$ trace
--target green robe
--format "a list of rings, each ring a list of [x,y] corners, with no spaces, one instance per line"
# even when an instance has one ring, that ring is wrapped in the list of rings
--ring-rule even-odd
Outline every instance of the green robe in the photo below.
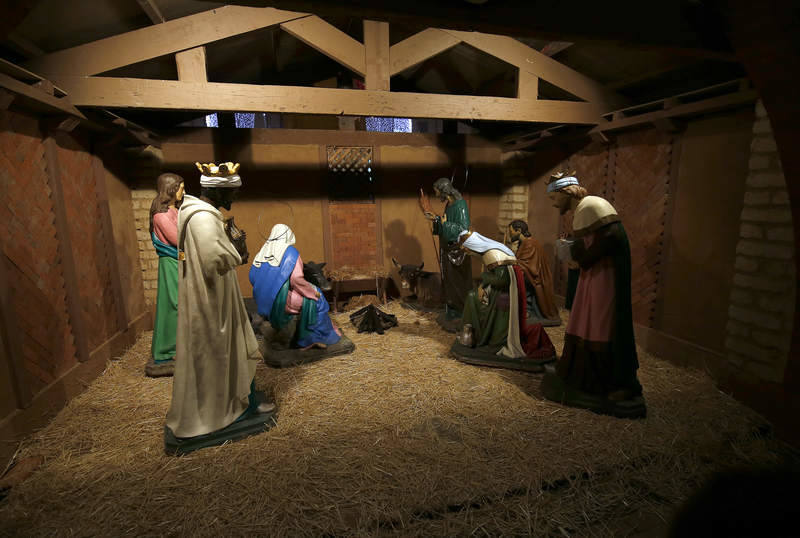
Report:
[[[477,290],[470,291],[467,296],[463,316],[463,323],[473,325],[475,346],[490,346],[499,348],[506,344],[508,333],[509,316],[508,295],[511,283],[508,268],[504,266],[499,266],[490,271],[486,271],[481,274],[482,287],[491,286],[488,295],[488,304],[483,304],[479,301]],[[497,301],[504,295],[501,300],[502,306]]]
[[[178,299],[178,260],[169,256],[160,256],[158,266],[158,286],[153,334],[151,348],[152,357],[157,364],[173,360],[176,353],[176,342]]]
[[[447,253],[452,250],[458,250],[457,240],[460,233],[469,229],[470,225],[469,209],[465,200],[459,198],[447,206],[445,210],[446,221],[438,217],[433,221],[433,233],[440,236],[440,255],[443,285],[445,300],[450,314],[455,317],[459,317],[464,307],[465,297],[473,287],[471,261],[466,259],[459,265],[452,264]]]

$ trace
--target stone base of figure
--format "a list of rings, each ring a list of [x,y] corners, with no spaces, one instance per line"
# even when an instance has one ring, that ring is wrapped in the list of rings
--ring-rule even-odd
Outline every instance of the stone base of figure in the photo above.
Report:
[[[549,400],[572,407],[587,409],[595,413],[609,415],[619,418],[628,418],[633,419],[646,417],[646,405],[643,397],[639,396],[626,400],[612,400],[603,396],[590,394],[566,385],[561,378],[553,371],[547,371],[542,379],[541,387],[543,395]]]
[[[556,360],[555,353],[551,356],[538,359],[533,359],[525,357],[521,358],[513,358],[496,354],[500,350],[502,346],[486,346],[474,347],[465,346],[457,341],[450,347],[450,354],[459,361],[469,364],[526,371],[536,373],[540,373],[544,371],[544,365]]]
[[[149,377],[169,377],[173,376],[175,363],[174,359],[169,359],[171,360],[157,362],[151,357],[145,367],[145,374]]]
[[[289,367],[313,362],[335,356],[352,353],[355,349],[355,345],[348,337],[343,334],[338,342],[324,347],[313,347],[306,349],[299,349],[291,345],[293,335],[296,329],[297,321],[295,317],[284,330],[277,331],[272,328],[268,322],[261,323],[256,333],[259,344],[259,348],[267,365],[278,368]]]
[[[463,320],[461,315],[455,316],[451,312],[446,309],[438,315],[436,319],[437,324],[444,330],[447,332],[455,334],[461,331],[463,324]]]
[[[262,433],[268,430],[276,424],[276,410],[274,405],[267,404],[262,407],[273,407],[269,412],[249,412],[244,416],[223,429],[203,435],[187,438],[177,438],[168,426],[164,425],[164,444],[166,455],[180,455],[204,448],[222,445],[226,442],[231,442]],[[266,399],[262,391],[258,393],[258,397],[263,403]]]

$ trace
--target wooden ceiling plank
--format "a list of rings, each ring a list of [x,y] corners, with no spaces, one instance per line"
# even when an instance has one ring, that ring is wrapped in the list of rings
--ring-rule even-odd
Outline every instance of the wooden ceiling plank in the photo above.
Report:
[[[45,80],[44,78],[15,64],[4,59],[0,58],[0,73],[4,73],[20,81],[31,84]],[[53,86],[54,94],[59,97],[66,95],[66,93],[60,88],[56,86]]]
[[[305,17],[283,23],[279,26],[285,31],[314,49],[362,76],[366,74],[364,45],[315,15],[310,15]]]
[[[498,58],[546,81],[582,99],[599,104],[608,109],[619,108],[620,103],[625,103],[625,99],[596,81],[543,54],[515,39],[505,36],[475,32],[468,32],[449,30],[443,30],[464,42],[480,50]]]
[[[219,83],[193,83],[176,81],[101,77],[61,77],[56,80],[70,92],[70,97],[77,106],[185,110],[201,110],[271,112],[424,118],[436,118],[583,124],[595,126],[600,119],[601,107],[592,103],[557,101],[525,100],[513,98],[428,94],[379,91]]]
[[[461,42],[458,38],[444,31],[432,27],[411,36],[390,47],[390,75],[392,76],[417,65],[457,45]]]
[[[163,16],[154,0],[137,0],[140,6],[154,24],[160,24],[166,22],[166,20]]]
[[[186,82],[207,82],[207,69],[205,47],[203,46],[179,52],[175,55],[179,80]]]
[[[389,23],[383,22],[364,20],[364,43],[366,68],[365,81],[366,90],[390,91],[390,58]]]
[[[49,77],[53,75],[93,75],[165,55],[200,46],[223,39],[307,16],[303,13],[283,11],[272,8],[255,8],[236,6],[225,6],[221,8],[188,16],[81,45],[35,58],[24,64],[26,68]]]
[[[61,112],[84,119],[86,117],[65,97],[56,97],[42,90],[28,85],[15,79],[4,73],[0,73],[0,86],[15,93],[19,96],[51,112]]]

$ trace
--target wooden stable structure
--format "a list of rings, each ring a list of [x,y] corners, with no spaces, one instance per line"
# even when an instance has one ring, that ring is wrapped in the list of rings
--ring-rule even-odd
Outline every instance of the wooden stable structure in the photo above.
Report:
[[[767,327],[730,329],[742,322],[737,286],[746,285],[753,306],[766,294],[795,296],[794,274],[774,267],[794,263],[799,229],[800,158],[794,150],[800,117],[791,89],[798,72],[796,38],[779,20],[791,20],[792,2],[777,2],[774,12],[738,0],[726,9],[695,5],[696,13],[666,1],[644,7],[633,1],[607,7],[584,1],[582,14],[557,6],[535,15],[536,2],[436,5],[426,2],[391,2],[384,8],[362,0],[328,2],[244,0],[223,4],[199,0],[114,0],[113,14],[100,2],[62,3],[46,0],[13,6],[0,32],[0,156],[3,168],[0,359],[0,457],[10,457],[19,438],[44,423],[150,325],[148,260],[138,249],[148,241],[140,222],[154,178],[162,168],[189,174],[193,160],[241,159],[251,188],[239,205],[245,228],[256,230],[266,209],[276,219],[295,219],[304,257],[329,260],[347,248],[364,251],[379,266],[396,254],[435,265],[435,252],[417,219],[416,190],[458,167],[471,169],[468,197],[475,227],[494,235],[506,209],[524,212],[536,236],[549,239],[569,230],[569,219],[558,219],[541,194],[544,179],[554,167],[575,167],[591,191],[611,199],[629,226],[635,260],[633,290],[639,339],[649,350],[713,369],[721,383],[761,410],[797,409],[800,386],[800,320],[795,303],[769,303],[754,321]],[[383,177],[370,208],[351,226],[371,230],[369,241],[347,247],[352,229],[333,229],[334,219],[357,213],[355,203],[337,205],[327,192],[327,147],[370,147]],[[444,120],[442,132],[397,134],[345,131],[343,118],[369,116]],[[228,113],[280,114],[283,129],[235,129]],[[719,247],[710,258],[692,231],[704,228]],[[747,370],[731,347],[748,350],[761,366]],[[219,113],[221,129],[205,129],[205,115]],[[554,265],[558,290],[565,286],[565,268]],[[709,212],[703,200],[717,198],[719,207]],[[252,232],[250,252],[258,251],[259,234]],[[768,336],[787,340],[785,348],[770,344]]]

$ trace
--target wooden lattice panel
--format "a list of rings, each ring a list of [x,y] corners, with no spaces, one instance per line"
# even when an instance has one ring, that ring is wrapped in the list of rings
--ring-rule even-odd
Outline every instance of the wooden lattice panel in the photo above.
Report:
[[[92,163],[92,156],[71,137],[65,135],[58,139],[58,160],[66,213],[74,259],[82,312],[89,325],[88,338],[89,350],[95,349],[118,331],[115,302],[111,278],[111,269],[108,250],[102,226],[102,215],[100,211]]]
[[[650,129],[623,134],[618,137],[615,146],[613,182],[611,188],[613,204],[621,217],[631,244],[632,278],[631,286],[634,321],[643,325],[652,326],[661,277],[667,209],[670,193],[670,183],[672,152],[672,137],[655,129]]]
[[[15,336],[20,343],[25,380],[34,395],[76,363],[74,342],[67,312],[65,285],[59,250],[43,145],[35,120],[21,115],[5,112],[0,114],[0,191],[3,195],[0,205],[0,240],[8,269],[10,306],[17,332]]]
[[[372,146],[327,146],[328,168],[330,172],[339,173],[349,173],[368,174],[371,167],[373,151]]]

